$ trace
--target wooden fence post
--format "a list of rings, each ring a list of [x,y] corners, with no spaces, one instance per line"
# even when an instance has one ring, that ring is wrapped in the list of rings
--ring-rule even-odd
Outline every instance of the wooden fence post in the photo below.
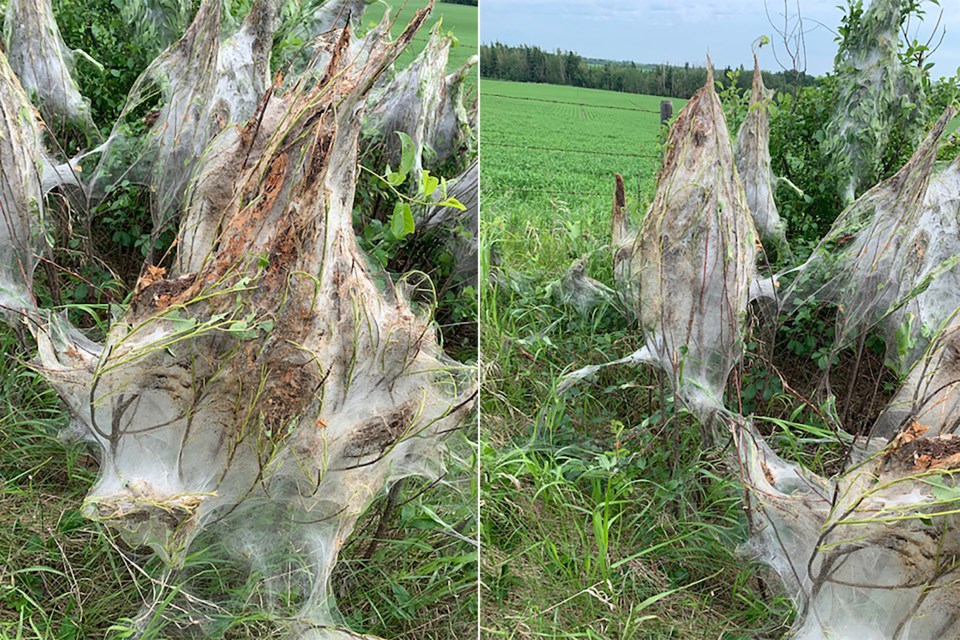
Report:
[[[661,125],[665,124],[669,121],[673,114],[673,105],[672,101],[668,100],[661,100],[660,105],[660,119]]]

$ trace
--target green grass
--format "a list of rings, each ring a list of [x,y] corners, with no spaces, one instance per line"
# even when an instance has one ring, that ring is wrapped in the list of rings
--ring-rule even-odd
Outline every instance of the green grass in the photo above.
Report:
[[[483,264],[481,352],[484,384],[481,424],[482,629],[486,638],[695,639],[777,637],[787,629],[793,612],[786,599],[764,590],[756,566],[736,554],[736,547],[746,536],[741,489],[728,478],[721,453],[702,450],[700,429],[689,416],[677,412],[653,370],[614,368],[558,398],[556,380],[566,370],[622,356],[638,347],[639,336],[610,305],[585,317],[556,305],[547,290],[576,257],[591,253],[590,275],[612,286],[609,242],[613,173],[624,174],[635,221],[653,192],[658,165],[659,97],[483,80],[481,145],[483,197],[482,256],[494,251],[499,267]]]

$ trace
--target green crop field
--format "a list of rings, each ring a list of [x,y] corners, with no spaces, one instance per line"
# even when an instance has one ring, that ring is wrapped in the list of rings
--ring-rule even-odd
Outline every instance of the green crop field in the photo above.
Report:
[[[620,172],[635,191],[648,192],[652,187],[656,167],[660,98],[571,87],[516,83],[483,79],[481,91],[484,194],[487,203],[498,203],[501,199],[517,204],[550,207],[550,202],[561,200],[574,209],[584,209],[612,194],[614,172]],[[675,111],[682,107],[684,100],[674,100]],[[603,209],[591,207],[592,215]]]
[[[695,639],[779,637],[793,615],[786,600],[762,591],[755,567],[734,552],[747,533],[740,488],[724,478],[721,454],[701,452],[699,427],[677,412],[650,369],[613,368],[561,397],[555,389],[562,372],[627,355],[639,346],[639,335],[610,304],[583,316],[557,302],[551,289],[573,260],[589,254],[589,275],[612,286],[609,235],[614,172],[623,174],[635,223],[652,194],[658,168],[659,98],[563,87],[482,80],[481,84],[482,249],[484,282],[481,295],[482,405],[482,628],[487,638]]]

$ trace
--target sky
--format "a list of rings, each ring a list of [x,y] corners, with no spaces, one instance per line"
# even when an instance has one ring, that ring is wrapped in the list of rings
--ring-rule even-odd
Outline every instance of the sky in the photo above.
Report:
[[[616,60],[630,60],[640,63],[702,64],[708,52],[716,67],[752,67],[751,42],[763,35],[769,36],[772,43],[758,50],[761,67],[772,71],[791,66],[782,41],[770,21],[782,30],[784,22],[784,1],[788,3],[789,22],[794,24],[798,2],[802,13],[807,73],[818,75],[831,70],[837,46],[833,38],[843,13],[838,7],[845,0],[481,0],[480,30],[482,43],[528,44],[551,50],[572,50],[586,57]],[[946,38],[930,60],[936,63],[932,73],[937,77],[954,75],[960,67],[960,1],[941,0]],[[941,10],[928,1],[927,15],[923,23],[913,23],[911,31],[918,40],[926,41]]]

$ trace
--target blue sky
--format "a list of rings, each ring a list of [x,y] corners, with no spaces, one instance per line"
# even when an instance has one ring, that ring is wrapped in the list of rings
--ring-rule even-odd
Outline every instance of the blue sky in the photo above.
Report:
[[[769,35],[775,46],[764,46],[759,52],[761,67],[770,70],[780,69],[774,51],[786,63],[783,49],[767,16],[782,28],[785,0],[700,0],[481,0],[481,39],[482,43],[531,44],[550,50],[558,48],[575,51],[585,56],[648,63],[702,63],[708,51],[716,67],[752,66],[751,42],[763,34]],[[843,14],[838,7],[845,0],[787,0],[791,16],[795,14],[798,1],[804,18],[807,72],[820,75],[831,69],[836,48],[834,33]],[[960,0],[942,0],[946,38],[933,58],[935,76],[953,75],[960,66]],[[929,2],[925,24],[914,24],[912,31],[925,40],[929,35],[940,10]]]

